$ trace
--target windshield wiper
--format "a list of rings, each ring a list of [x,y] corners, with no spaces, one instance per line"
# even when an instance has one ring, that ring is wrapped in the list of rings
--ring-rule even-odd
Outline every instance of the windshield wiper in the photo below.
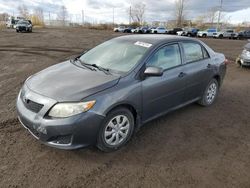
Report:
[[[92,64],[92,66],[97,68],[98,70],[102,71],[106,74],[110,74],[109,75],[111,74],[109,69],[99,66],[95,64]]]
[[[69,60],[75,62],[75,61],[79,61],[81,65],[93,71],[97,71],[95,70],[97,69],[89,67],[92,66],[88,64],[83,62],[80,58],[77,58]]]
[[[109,75],[111,74],[109,69],[105,68],[102,67],[95,64],[91,64],[85,63],[85,64],[96,68],[101,71],[102,71],[106,74],[110,74]]]

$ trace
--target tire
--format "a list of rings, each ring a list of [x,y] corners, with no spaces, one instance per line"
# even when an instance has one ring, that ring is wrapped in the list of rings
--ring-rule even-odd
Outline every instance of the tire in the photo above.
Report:
[[[186,35],[189,37],[191,37],[191,34]]]
[[[203,34],[202,37],[205,38],[208,36],[205,34]]]
[[[223,35],[219,35],[219,38],[222,39],[223,37]]]
[[[216,99],[218,95],[219,89],[219,85],[217,80],[213,78],[209,83],[206,88],[201,99],[197,102],[201,105],[204,106],[209,106],[213,104]]]
[[[97,145],[96,145],[100,150],[105,152],[109,152],[117,150],[126,144],[130,139],[134,131],[134,117],[130,110],[126,108],[117,108],[109,112],[104,121],[99,131],[97,141]],[[117,120],[120,121],[125,121],[123,122],[125,123],[121,122],[121,125],[117,124]],[[124,136],[122,139],[122,134],[124,134]]]
[[[19,31],[20,30],[16,30],[17,34]]]

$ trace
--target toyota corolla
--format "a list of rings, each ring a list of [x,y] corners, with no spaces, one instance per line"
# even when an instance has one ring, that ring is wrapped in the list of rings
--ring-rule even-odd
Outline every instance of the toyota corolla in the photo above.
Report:
[[[101,151],[114,151],[126,144],[136,130],[149,121],[193,102],[197,102],[203,106],[209,106],[214,103],[224,78],[227,62],[224,55],[215,52],[200,40],[177,36],[135,35],[129,35],[115,38],[105,42],[73,59],[49,67],[29,77],[21,89],[17,99],[17,107],[18,117],[23,126],[37,139],[47,145],[63,149],[75,149],[95,144]]]

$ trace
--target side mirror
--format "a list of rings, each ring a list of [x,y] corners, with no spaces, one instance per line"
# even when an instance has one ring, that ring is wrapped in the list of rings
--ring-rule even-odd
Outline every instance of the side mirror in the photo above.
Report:
[[[144,75],[147,76],[162,76],[163,74],[163,69],[158,67],[147,67],[144,72]]]

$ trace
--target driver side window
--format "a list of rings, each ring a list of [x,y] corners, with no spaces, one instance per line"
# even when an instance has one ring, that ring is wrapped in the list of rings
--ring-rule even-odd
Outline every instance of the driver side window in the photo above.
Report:
[[[154,54],[153,55],[149,60],[147,64],[147,66],[152,66],[159,67],[165,70],[166,69],[167,69],[181,65],[181,57],[179,48],[178,44],[173,44],[171,45],[165,46],[160,49]]]

